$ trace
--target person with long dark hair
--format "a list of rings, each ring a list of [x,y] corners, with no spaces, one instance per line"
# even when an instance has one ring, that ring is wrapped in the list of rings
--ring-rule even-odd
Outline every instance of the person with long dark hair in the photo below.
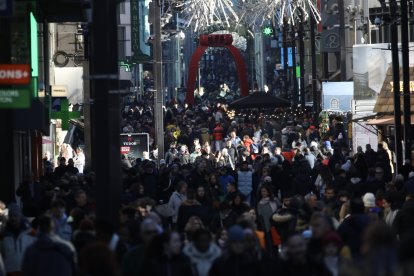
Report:
[[[270,221],[273,215],[281,204],[274,197],[269,186],[264,184],[260,189],[259,201],[257,205],[257,216],[258,214],[260,228],[264,231],[265,235],[266,244],[266,248],[270,249],[274,247],[273,246],[271,235],[271,223]]]

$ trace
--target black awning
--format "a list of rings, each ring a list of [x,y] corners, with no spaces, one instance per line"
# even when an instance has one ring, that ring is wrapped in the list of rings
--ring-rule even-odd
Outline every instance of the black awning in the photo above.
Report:
[[[13,120],[14,128],[18,130],[39,130],[43,132],[43,134],[48,135],[49,133],[49,118],[47,118],[46,108],[44,104],[37,98],[36,99],[32,99],[30,108],[26,109],[19,109],[13,110]]]
[[[290,107],[291,104],[289,100],[279,97],[273,96],[268,93],[260,92],[255,92],[250,95],[234,101],[229,104],[230,108],[273,108]]]
[[[38,8],[41,12],[37,14],[42,17],[48,22],[58,23],[63,22],[85,22],[88,20],[85,20],[83,10],[84,0],[38,0]]]

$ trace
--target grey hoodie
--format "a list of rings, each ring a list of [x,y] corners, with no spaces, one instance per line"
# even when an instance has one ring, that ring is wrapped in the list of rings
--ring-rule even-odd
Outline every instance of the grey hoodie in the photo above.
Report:
[[[193,243],[190,243],[185,246],[182,252],[190,259],[192,266],[196,268],[199,276],[208,276],[211,267],[213,263],[217,258],[221,256],[221,250],[215,243],[211,242],[209,248],[206,252],[202,253],[197,250]]]

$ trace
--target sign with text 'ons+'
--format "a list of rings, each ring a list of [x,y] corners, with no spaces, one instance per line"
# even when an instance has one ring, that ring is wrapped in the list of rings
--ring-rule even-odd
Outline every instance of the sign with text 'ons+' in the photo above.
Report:
[[[29,65],[25,64],[0,64],[0,85],[25,85],[30,83],[31,79],[31,69]]]

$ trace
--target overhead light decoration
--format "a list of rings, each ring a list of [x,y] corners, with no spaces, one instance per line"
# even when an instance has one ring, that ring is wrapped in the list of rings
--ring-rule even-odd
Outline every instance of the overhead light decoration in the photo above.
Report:
[[[314,3],[314,0],[243,0],[241,6],[241,11],[240,20],[244,22],[251,27],[259,26],[261,27],[267,23],[265,22],[271,21],[274,26],[283,26],[285,22],[290,25],[295,25],[295,22],[299,22],[302,15],[307,20],[311,15],[318,24],[321,20],[320,14]]]
[[[185,1],[179,0],[172,0],[174,7],[180,9],[186,21],[186,27],[193,26],[195,33],[206,28],[213,25],[220,24],[230,27],[231,23],[235,22],[238,23],[239,21],[239,17],[234,8],[233,1],[229,0],[189,0]]]

